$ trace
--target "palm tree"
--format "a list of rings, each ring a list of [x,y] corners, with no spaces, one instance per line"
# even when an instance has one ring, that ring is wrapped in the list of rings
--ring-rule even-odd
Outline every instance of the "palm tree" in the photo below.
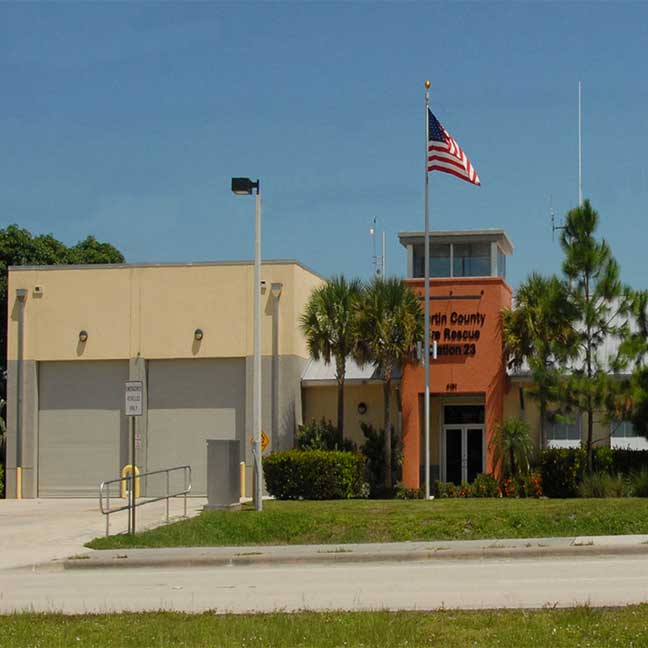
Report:
[[[322,358],[327,365],[334,359],[336,369],[337,397],[337,429],[340,448],[344,439],[344,386],[346,371],[346,360],[355,347],[355,307],[361,296],[361,282],[356,279],[348,281],[341,275],[332,278],[326,283],[313,291],[300,320],[301,329],[305,336],[310,356],[315,360]]]
[[[397,278],[375,278],[364,290],[363,299],[358,302],[356,316],[358,335],[355,356],[362,365],[368,362],[374,362],[382,376],[383,384],[385,441],[385,488],[390,489],[392,485],[392,456],[391,387],[394,369],[402,365],[414,356],[417,343],[423,337],[423,316],[418,298],[410,288]]]
[[[566,361],[574,348],[576,339],[573,326],[574,314],[574,307],[568,298],[568,286],[556,277],[547,278],[533,272],[517,291],[515,309],[505,309],[502,314],[505,359],[509,368],[518,369],[527,361],[535,386],[530,390],[530,394],[538,400],[540,412],[540,447],[544,448],[546,444],[545,421],[550,400],[556,400],[559,381],[558,365]]]
[[[527,474],[530,469],[530,462],[533,451],[533,443],[530,436],[529,425],[520,418],[510,418],[501,423],[497,424],[491,443],[496,465],[501,464],[503,476],[516,478],[522,474]]]

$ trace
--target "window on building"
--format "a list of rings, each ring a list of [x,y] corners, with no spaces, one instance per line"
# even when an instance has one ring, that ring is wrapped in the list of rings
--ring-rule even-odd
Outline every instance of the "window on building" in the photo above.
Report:
[[[497,276],[504,278],[506,278],[506,256],[498,246],[497,248]]]
[[[498,276],[506,279],[506,256],[497,244],[488,242],[477,242],[473,243],[431,243],[430,248],[430,276],[439,278],[456,277],[479,277]],[[424,277],[424,245],[417,244],[412,246],[412,277],[417,278]]]
[[[485,407],[482,405],[454,405],[450,406],[446,405],[444,408],[444,424],[457,424],[461,425],[468,424],[483,424],[485,421]]]
[[[612,421],[610,424],[610,446],[613,448],[620,448],[638,450],[648,450],[648,439],[639,434],[630,421]]]
[[[463,243],[453,245],[453,276],[458,277],[491,276],[491,248],[490,243]]]
[[[450,277],[450,244],[432,244],[430,247],[430,277]],[[416,245],[413,251],[413,276],[416,278],[424,277],[424,245]]]
[[[611,436],[615,438],[635,438],[641,436],[635,429],[631,421],[613,421],[611,424]]]
[[[581,436],[581,424],[580,417],[577,417],[573,422],[560,422],[547,420],[545,424],[546,433],[548,441],[573,442],[580,442]]]

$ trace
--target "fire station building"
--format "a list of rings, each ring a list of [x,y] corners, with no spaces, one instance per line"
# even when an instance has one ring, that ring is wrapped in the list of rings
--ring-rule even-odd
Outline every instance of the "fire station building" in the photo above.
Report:
[[[143,472],[184,464],[193,466],[193,495],[206,493],[206,439],[240,440],[241,460],[251,467],[252,408],[253,266],[248,261],[192,264],[12,267],[8,277],[8,370],[7,497],[16,497],[16,467],[21,465],[23,497],[96,496],[99,483],[119,476],[129,457],[129,430],[124,408],[124,383],[130,379],[144,382],[143,415],[136,419],[137,466]],[[524,398],[524,387],[531,383],[527,372],[509,376],[503,361],[500,312],[512,304],[512,291],[506,280],[506,264],[514,248],[504,230],[432,232],[430,252],[431,338],[437,342],[437,358],[431,361],[430,478],[458,482],[494,468],[489,444],[496,423],[509,416],[525,417],[537,435],[540,414],[534,401]],[[296,261],[265,261],[262,267],[262,427],[271,441],[266,452],[293,447],[297,426],[310,419],[336,419],[335,366],[310,360],[298,320],[311,293],[325,279]],[[408,487],[421,486],[424,466],[424,373],[422,364],[407,364],[394,381],[392,410],[404,444],[403,480]],[[374,366],[360,367],[348,359],[345,392],[345,434],[362,444],[361,422],[382,427],[382,382]],[[407,257],[406,282],[423,298],[423,232],[407,232],[399,235]],[[549,425],[550,444],[564,446],[580,444],[580,421]],[[624,423],[611,432],[601,423],[595,437],[611,437],[611,445],[639,448],[647,445]]]

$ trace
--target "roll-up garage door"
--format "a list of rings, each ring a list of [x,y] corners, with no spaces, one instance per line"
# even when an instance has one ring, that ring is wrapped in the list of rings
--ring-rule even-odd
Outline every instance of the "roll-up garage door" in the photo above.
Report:
[[[192,466],[192,495],[202,495],[206,494],[206,439],[244,439],[245,375],[245,359],[205,359],[183,360],[149,360],[148,367],[148,470],[154,470],[185,464]],[[160,495],[164,487],[160,479],[158,484],[151,477],[147,487],[147,495]]]
[[[128,363],[124,361],[87,361],[83,362],[44,362],[39,364],[39,417],[38,492],[40,497],[92,496],[97,498],[99,482],[119,477],[121,465],[120,448],[126,451],[127,423],[122,411],[124,382],[128,379]]]

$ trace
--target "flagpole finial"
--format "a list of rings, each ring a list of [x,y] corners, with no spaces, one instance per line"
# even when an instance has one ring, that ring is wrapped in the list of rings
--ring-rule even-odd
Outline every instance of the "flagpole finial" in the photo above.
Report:
[[[426,89],[429,89],[431,84],[429,80],[427,80],[426,79],[425,84]]]

